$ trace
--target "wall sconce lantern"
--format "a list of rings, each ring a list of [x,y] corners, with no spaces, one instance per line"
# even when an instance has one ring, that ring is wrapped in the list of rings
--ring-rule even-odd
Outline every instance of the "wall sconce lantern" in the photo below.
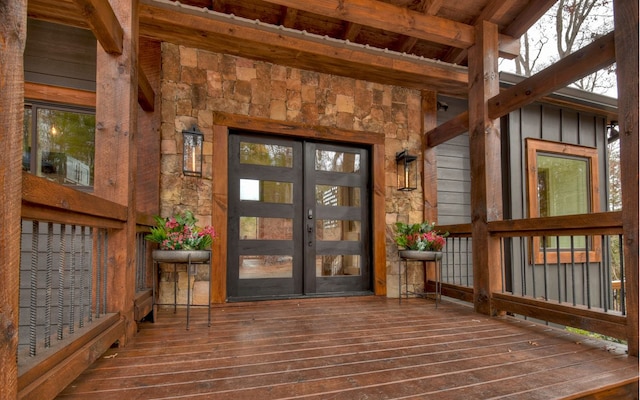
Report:
[[[403,151],[396,153],[397,173],[397,180],[398,190],[403,191],[411,191],[417,189],[417,180],[418,176],[417,171],[417,156],[413,155],[410,155],[407,149],[403,150]]]
[[[183,173],[185,176],[189,176],[202,177],[203,149],[204,137],[203,135],[194,124],[189,130],[182,130],[183,140]]]

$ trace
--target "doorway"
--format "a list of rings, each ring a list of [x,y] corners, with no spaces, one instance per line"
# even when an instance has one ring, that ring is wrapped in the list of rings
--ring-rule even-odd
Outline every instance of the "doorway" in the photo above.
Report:
[[[244,300],[372,293],[370,233],[370,204],[369,149],[362,147],[340,145],[269,136],[234,130],[229,136],[229,205],[227,287],[229,300]]]

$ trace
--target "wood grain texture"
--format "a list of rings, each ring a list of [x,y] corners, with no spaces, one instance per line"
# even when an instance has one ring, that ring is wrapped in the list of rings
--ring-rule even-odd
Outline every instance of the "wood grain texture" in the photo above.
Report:
[[[423,165],[422,184],[424,209],[423,215],[423,219],[437,224],[438,208],[438,190],[437,161],[436,148],[428,146],[428,137],[422,135],[422,153]],[[422,91],[422,102],[423,126],[420,132],[426,132],[431,130],[437,126],[437,94],[432,91]]]
[[[213,309],[211,328],[207,327],[206,309],[192,310],[191,330],[185,332],[183,310],[174,315],[172,309],[160,313],[156,323],[144,323],[131,347],[110,350],[61,393],[59,399],[115,399],[136,398],[141,399],[177,397],[227,399],[398,399],[462,399],[503,397],[512,399],[575,398],[581,395],[623,390],[638,381],[637,358],[624,356],[624,348],[510,317],[491,318],[473,313],[470,307],[445,301],[436,309],[432,300],[410,299],[399,304],[397,299],[369,296],[361,297],[274,301],[220,305]]]
[[[638,72],[639,68],[638,53],[639,6],[637,1],[615,0],[614,5],[614,11],[617,71],[620,117],[619,121],[622,192],[624,246],[625,280],[632,285],[627,291],[627,303],[630,319],[628,327],[629,353],[638,356],[640,350],[639,333],[639,295],[638,284],[640,279],[639,262],[640,236],[639,226],[640,218],[639,151],[640,145],[639,134],[640,130],[639,115],[639,81]]]
[[[487,22],[483,22],[477,25],[477,43],[470,49],[469,126],[470,169],[471,173],[471,216],[473,240],[474,306],[477,312],[492,315],[498,312],[491,303],[491,293],[499,289],[501,285],[500,247],[499,240],[489,235],[487,222],[502,220],[502,180],[500,151],[501,147],[500,128],[498,122],[489,117],[487,101],[499,92],[497,40],[497,27]]]
[[[2,229],[0,233],[0,258],[2,262],[0,269],[0,389],[0,399],[4,400],[15,399],[17,392],[17,364],[7,360],[15,360],[18,348],[20,260],[21,223],[20,216],[21,203],[22,167],[21,163],[23,147],[24,65],[23,55],[26,41],[27,11],[26,0],[17,1],[0,1],[0,47],[2,53],[0,60],[0,136],[3,150],[0,154],[0,214],[2,218]]]

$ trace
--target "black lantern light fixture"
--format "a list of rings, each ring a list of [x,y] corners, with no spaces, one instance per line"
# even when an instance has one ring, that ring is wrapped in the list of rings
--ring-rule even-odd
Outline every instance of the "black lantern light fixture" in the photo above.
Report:
[[[201,133],[194,124],[190,129],[182,131],[183,139],[183,174],[186,176],[202,177],[203,153],[204,135]]]
[[[397,180],[398,190],[403,191],[411,191],[417,189],[417,164],[415,161],[417,160],[417,156],[409,154],[408,150],[406,149],[396,154],[397,174]]]

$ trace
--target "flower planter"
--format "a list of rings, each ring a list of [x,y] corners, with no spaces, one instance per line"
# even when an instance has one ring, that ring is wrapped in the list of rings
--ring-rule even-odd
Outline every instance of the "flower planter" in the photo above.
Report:
[[[433,261],[438,260],[442,258],[442,252],[430,251],[408,250],[399,250],[399,256],[404,259],[418,260],[425,261]]]
[[[154,261],[162,263],[196,263],[209,261],[211,252],[208,250],[153,250],[152,255]]]

